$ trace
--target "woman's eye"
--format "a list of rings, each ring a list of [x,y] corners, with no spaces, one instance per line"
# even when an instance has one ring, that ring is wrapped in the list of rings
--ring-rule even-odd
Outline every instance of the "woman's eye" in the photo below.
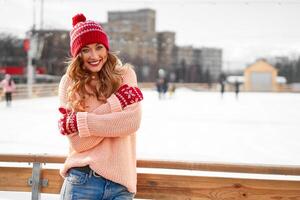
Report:
[[[89,51],[89,49],[82,49],[82,53],[88,53]]]
[[[102,46],[98,46],[97,45],[96,50],[100,50],[104,47]]]

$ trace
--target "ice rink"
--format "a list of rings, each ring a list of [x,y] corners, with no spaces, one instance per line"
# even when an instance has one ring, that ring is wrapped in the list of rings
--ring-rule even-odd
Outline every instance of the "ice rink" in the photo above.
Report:
[[[237,101],[233,93],[226,93],[222,100],[219,93],[209,92],[196,92],[186,89],[178,89],[172,98],[167,97],[163,100],[159,100],[155,91],[143,91],[145,98],[143,102],[143,117],[141,127],[138,133],[137,149],[139,158],[167,159],[178,160],[207,161],[283,164],[300,164],[300,150],[298,142],[300,141],[300,94],[284,93],[241,93]],[[28,100],[15,100],[11,108],[6,108],[4,101],[0,102],[0,121],[1,125],[0,146],[0,153],[12,153],[65,154],[67,150],[67,140],[58,132],[57,121],[59,117],[57,96],[48,98],[39,98]]]
[[[183,88],[179,88],[171,99],[168,95],[164,100],[159,100],[156,92],[151,90],[144,90],[143,113],[142,123],[137,135],[137,153],[138,159],[189,160],[187,161],[206,161],[238,163],[267,164],[300,165],[300,150],[299,146],[300,136],[300,93],[241,93],[237,101],[233,93],[225,93],[223,99],[217,92],[197,92]],[[0,153],[60,154],[65,155],[67,151],[67,140],[58,132],[57,121],[59,117],[57,97],[39,98],[27,100],[14,100],[11,108],[6,108],[4,101],[0,102]],[[0,193],[0,200],[19,199],[16,194],[13,199],[6,194]]]

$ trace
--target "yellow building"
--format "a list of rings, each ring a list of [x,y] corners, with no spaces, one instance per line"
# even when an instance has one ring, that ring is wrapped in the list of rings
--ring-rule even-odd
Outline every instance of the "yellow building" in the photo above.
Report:
[[[244,72],[244,87],[245,91],[278,91],[277,78],[277,69],[265,61],[263,60],[259,60],[254,64],[247,67]]]

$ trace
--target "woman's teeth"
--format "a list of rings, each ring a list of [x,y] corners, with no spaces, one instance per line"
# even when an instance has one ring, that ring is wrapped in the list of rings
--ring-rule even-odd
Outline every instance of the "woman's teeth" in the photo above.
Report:
[[[97,65],[101,62],[99,61],[96,61],[92,62],[88,62],[92,65]]]

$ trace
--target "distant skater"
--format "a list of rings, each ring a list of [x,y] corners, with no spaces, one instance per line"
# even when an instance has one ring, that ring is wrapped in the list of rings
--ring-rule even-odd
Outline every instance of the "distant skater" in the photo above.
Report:
[[[163,96],[165,99],[166,95],[166,94],[168,90],[169,86],[167,78],[165,78],[167,77],[163,78],[162,87]]]
[[[4,79],[1,81],[1,85],[3,89],[4,95],[5,93],[6,105],[8,107],[10,107],[12,102],[12,93],[15,91],[16,87],[16,86],[13,80],[9,74],[6,74]]]
[[[165,95],[168,90],[168,82],[166,78],[159,78],[156,83],[156,88],[158,93],[159,99],[164,99],[165,97]]]
[[[221,81],[220,83],[221,89],[220,87],[221,98],[223,98],[225,90],[225,85],[224,81]]]
[[[163,81],[160,77],[158,80],[157,78],[156,85],[156,89],[158,94],[158,98],[161,99],[162,97],[162,81]]]
[[[172,98],[173,97],[175,93],[176,87],[175,83],[173,83],[170,85],[169,92],[169,97]]]
[[[239,83],[237,80],[235,83],[235,95],[237,100],[238,100],[239,90]]]

